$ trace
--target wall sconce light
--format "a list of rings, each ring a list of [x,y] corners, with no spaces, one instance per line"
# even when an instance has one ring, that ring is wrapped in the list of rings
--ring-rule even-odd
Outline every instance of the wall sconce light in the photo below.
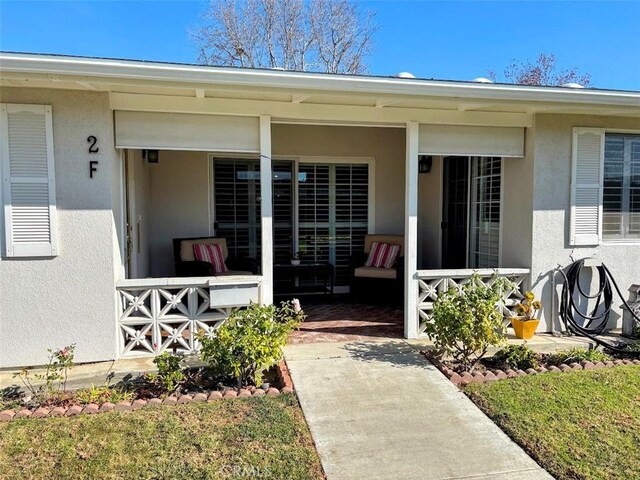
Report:
[[[155,164],[159,163],[159,151],[157,150],[142,150],[142,155],[143,159],[146,159],[148,163],[152,163]]]
[[[418,173],[423,174],[430,173],[431,169],[432,169],[433,157],[431,156],[424,155],[420,155],[419,158]]]

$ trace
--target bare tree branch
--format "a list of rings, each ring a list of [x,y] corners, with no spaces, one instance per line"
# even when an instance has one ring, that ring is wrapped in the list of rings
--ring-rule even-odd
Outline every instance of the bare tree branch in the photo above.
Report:
[[[533,64],[530,60],[522,61],[512,60],[510,64],[504,69],[503,75],[505,83],[511,83],[527,85],[557,86],[569,83],[576,83],[586,87],[590,86],[591,82],[591,78],[590,74],[581,74],[576,67],[561,70],[556,64],[556,58],[554,54],[550,53],[541,53]],[[499,79],[494,70],[489,70],[489,78],[495,81]]]
[[[358,74],[366,72],[366,59],[373,49],[373,37],[378,27],[374,20],[375,14],[370,11],[362,11],[358,3],[347,0],[212,0],[203,17],[205,25],[192,34],[199,51],[199,61],[206,64],[240,66],[259,68],[281,68],[295,70]]]

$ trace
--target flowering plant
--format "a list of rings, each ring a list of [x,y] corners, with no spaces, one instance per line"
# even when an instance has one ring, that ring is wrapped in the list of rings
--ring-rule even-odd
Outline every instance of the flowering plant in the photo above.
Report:
[[[524,321],[536,320],[539,313],[542,307],[542,304],[540,300],[536,300],[534,295],[532,291],[527,291],[524,295],[524,299],[519,303],[515,306],[516,312],[519,316],[524,317]]]

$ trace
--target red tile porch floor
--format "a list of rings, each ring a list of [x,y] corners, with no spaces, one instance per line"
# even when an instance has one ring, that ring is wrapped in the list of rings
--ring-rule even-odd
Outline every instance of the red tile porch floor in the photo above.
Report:
[[[294,332],[289,340],[291,344],[308,343],[374,340],[381,340],[385,338],[403,338],[403,311],[389,307],[350,303],[322,304],[307,304],[303,302],[302,306],[307,318],[298,331]]]

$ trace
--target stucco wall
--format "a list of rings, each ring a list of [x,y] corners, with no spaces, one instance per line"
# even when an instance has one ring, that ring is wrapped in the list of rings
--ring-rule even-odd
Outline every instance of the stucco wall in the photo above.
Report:
[[[207,153],[201,152],[169,151],[161,151],[158,164],[146,166],[149,176],[148,227],[150,275],[154,277],[175,276],[172,244],[172,238],[210,235],[209,216],[209,174]]]
[[[114,228],[115,222],[112,210],[112,200],[118,157],[114,148],[112,119],[107,93],[2,87],[0,101],[7,103],[47,104],[52,106],[53,120],[59,255],[53,258],[23,259],[0,259],[0,367],[41,364],[47,361],[47,348],[58,348],[76,342],[76,361],[81,362],[111,359],[116,355]],[[98,138],[99,153],[89,155],[87,139],[90,134]],[[99,160],[98,173],[90,180],[88,172],[88,160]]]
[[[503,186],[502,213],[501,266],[508,268],[527,268],[531,267],[532,249],[532,225],[533,217],[532,212],[534,183],[533,179],[534,163],[534,132],[532,128],[527,128],[525,135],[525,158],[504,158],[503,163]]]
[[[565,266],[572,262],[571,255],[576,259],[591,256],[597,252],[597,258],[608,266],[626,295],[626,290],[632,283],[640,283],[640,245],[601,245],[596,248],[574,248],[569,245],[572,127],[597,127],[640,131],[640,119],[573,115],[554,115],[546,114],[536,116],[535,120],[533,221],[532,230],[533,234],[532,279],[535,291],[540,295],[545,306],[543,319],[545,324],[540,327],[550,329],[553,315],[552,304],[557,309],[557,294],[553,295],[550,276],[558,264]],[[619,311],[613,320],[619,322]],[[614,305],[620,305],[619,299],[615,298]],[[559,328],[557,322],[554,327]]]

